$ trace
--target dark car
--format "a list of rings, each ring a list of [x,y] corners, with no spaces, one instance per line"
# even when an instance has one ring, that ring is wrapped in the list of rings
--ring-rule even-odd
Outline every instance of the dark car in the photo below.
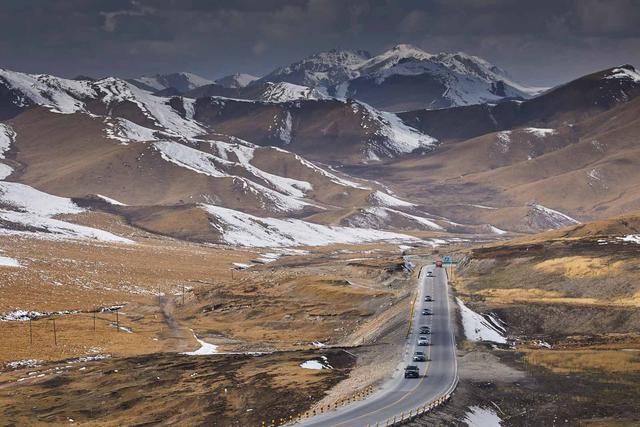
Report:
[[[425,362],[426,360],[426,356],[424,352],[419,351],[414,353],[413,360],[415,362]]]
[[[427,295],[426,297],[425,295],[424,301],[427,302],[432,302],[433,300],[431,296]]]
[[[430,309],[426,309],[426,308],[422,310],[421,314],[424,315],[432,315],[432,313]]]
[[[414,365],[410,365],[405,368],[405,375],[404,373],[405,378],[419,378],[420,374],[419,373],[419,368]]]
[[[433,277],[433,275],[432,271],[428,271],[427,273],[427,277]]]
[[[422,334],[430,334],[431,332],[430,327],[428,326],[421,326],[419,329],[419,333]]]

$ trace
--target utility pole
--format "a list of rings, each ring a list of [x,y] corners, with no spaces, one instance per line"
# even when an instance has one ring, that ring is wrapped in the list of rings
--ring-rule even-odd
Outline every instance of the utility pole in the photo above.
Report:
[[[94,310],[93,315],[93,330],[95,333],[96,329],[96,310]]]
[[[57,346],[57,332],[56,327],[55,318],[52,319],[53,323],[54,341],[54,345]]]
[[[119,314],[118,316],[119,311],[117,310],[115,311],[116,315],[116,328],[118,333],[120,329],[119,324]]]
[[[182,288],[182,304],[184,307],[185,303],[185,286],[183,283]]]
[[[32,345],[32,320],[30,316],[29,319],[29,333],[30,341],[30,345]]]

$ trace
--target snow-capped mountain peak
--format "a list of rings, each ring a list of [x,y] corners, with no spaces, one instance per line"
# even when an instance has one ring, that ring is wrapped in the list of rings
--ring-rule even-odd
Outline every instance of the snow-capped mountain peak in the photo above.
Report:
[[[280,82],[286,82],[304,86],[317,87],[328,87],[356,77],[360,74],[355,70],[365,61],[370,58],[370,54],[364,51],[338,50],[334,49],[332,50],[318,53],[305,58],[288,66],[279,68],[261,79],[261,81]]]

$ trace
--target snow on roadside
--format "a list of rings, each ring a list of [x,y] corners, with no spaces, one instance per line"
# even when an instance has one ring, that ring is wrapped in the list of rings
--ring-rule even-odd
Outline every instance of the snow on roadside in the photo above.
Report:
[[[491,409],[487,408],[483,408],[476,406],[469,407],[464,419],[462,421],[466,423],[470,427],[501,427],[501,418]]]
[[[459,298],[455,298],[459,306],[466,339],[473,341],[488,341],[502,344],[506,343],[504,327],[500,326],[501,321],[495,317],[487,318],[468,308]]]
[[[639,244],[640,244],[640,234],[637,234],[633,235],[628,235],[619,238],[621,241],[634,243]]]
[[[318,370],[327,369],[333,369],[333,367],[329,364],[326,356],[320,356],[320,358],[307,361],[303,362],[299,366],[304,369]]]
[[[181,355],[196,356],[206,355],[210,355],[218,353],[216,345],[208,343],[198,338],[194,332],[193,335],[201,347],[196,350],[188,352],[184,352],[180,353]]]
[[[408,235],[363,228],[354,228],[322,225],[295,219],[262,218],[230,209],[212,205],[199,205],[216,219],[210,224],[219,231],[222,240],[230,244],[252,247],[279,247],[302,246],[317,246],[340,243],[359,243],[377,241],[391,241],[418,240]]]

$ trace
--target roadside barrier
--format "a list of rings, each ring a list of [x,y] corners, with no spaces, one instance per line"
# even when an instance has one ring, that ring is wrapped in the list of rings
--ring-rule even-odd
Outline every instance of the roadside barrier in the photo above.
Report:
[[[296,416],[291,415],[286,418],[272,418],[271,421],[262,421],[261,427],[271,427],[295,424],[305,419],[310,418],[323,413],[336,410],[341,407],[365,399],[375,391],[374,386],[367,386],[350,396],[333,402],[328,404],[317,407],[296,415]]]

